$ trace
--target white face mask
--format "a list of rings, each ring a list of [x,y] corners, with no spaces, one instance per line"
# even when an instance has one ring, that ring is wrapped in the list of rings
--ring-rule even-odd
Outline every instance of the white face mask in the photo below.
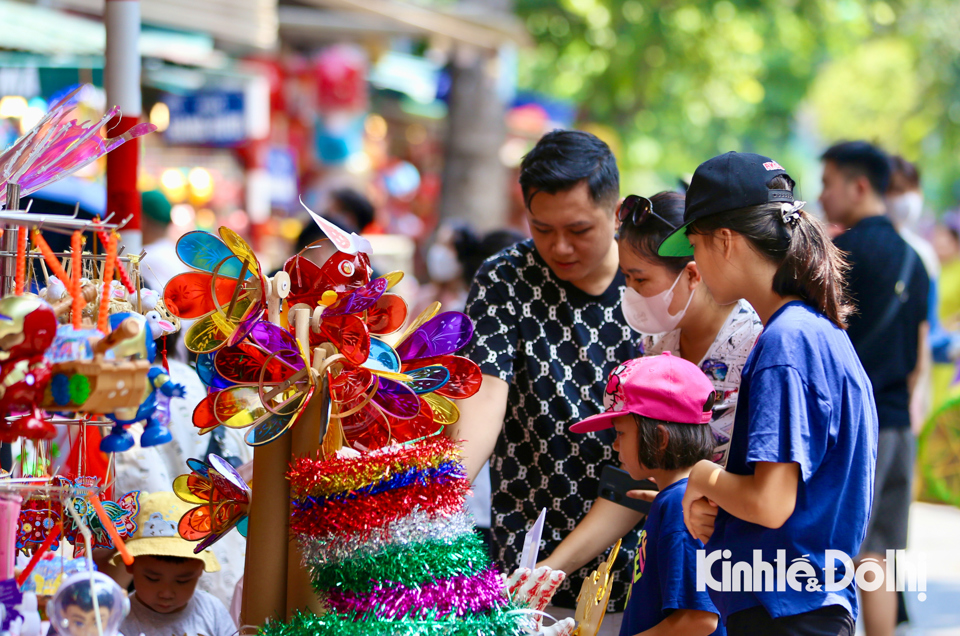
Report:
[[[426,257],[426,263],[429,277],[433,282],[440,283],[450,282],[456,279],[462,275],[462,267],[454,250],[444,244],[438,243],[434,243],[428,250]]]
[[[887,212],[892,222],[896,225],[910,228],[914,226],[919,220],[922,213],[924,200],[922,194],[918,192],[907,192],[903,194],[887,200]]]
[[[645,297],[630,287],[625,287],[622,297],[622,311],[629,326],[640,333],[653,335],[668,332],[675,329],[684,316],[693,298],[692,291],[684,308],[674,315],[669,314],[669,309],[674,297],[674,290],[686,271],[682,271],[670,288],[659,294],[649,297]]]

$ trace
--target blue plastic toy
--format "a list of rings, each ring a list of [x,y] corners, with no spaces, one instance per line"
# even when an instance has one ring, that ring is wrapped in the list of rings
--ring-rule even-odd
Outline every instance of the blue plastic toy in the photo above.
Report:
[[[166,371],[161,366],[152,366],[148,373],[148,381],[144,397],[137,409],[126,409],[105,416],[115,422],[109,434],[102,439],[99,449],[104,452],[122,452],[131,449],[135,442],[126,427],[144,420],[146,424],[140,439],[140,447],[148,447],[166,443],[173,439],[166,425],[160,418],[161,411],[157,392],[166,397],[183,397],[185,389],[182,385],[172,382]],[[118,313],[110,316],[110,325],[113,330],[125,319],[132,318],[140,322],[142,328],[139,334],[115,347],[113,351],[116,357],[131,357],[155,362],[156,349],[147,320],[142,315],[134,313]]]

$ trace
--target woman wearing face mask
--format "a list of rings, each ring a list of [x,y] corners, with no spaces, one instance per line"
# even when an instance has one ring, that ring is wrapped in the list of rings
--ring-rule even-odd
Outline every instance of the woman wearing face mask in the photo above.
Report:
[[[622,307],[627,323],[643,335],[643,355],[657,355],[668,351],[698,365],[712,381],[719,395],[711,424],[718,443],[714,462],[725,465],[740,379],[740,371],[763,327],[754,309],[744,300],[725,306],[718,305],[702,282],[699,270],[692,257],[667,258],[658,256],[656,251],[660,241],[683,222],[684,196],[674,192],[661,192],[649,200],[632,195],[625,199],[619,212],[621,223],[618,234],[620,267],[627,278]]]
[[[697,266],[692,257],[669,258],[656,255],[659,244],[678,227],[683,225],[684,195],[673,192],[661,192],[648,199],[634,195],[627,196],[618,211],[619,227],[617,236],[621,269],[627,279],[621,307],[627,323],[641,334],[644,355],[657,355],[668,351],[698,365],[713,383],[718,395],[711,424],[717,443],[714,461],[724,465],[730,440],[742,368],[762,329],[761,321],[751,306],[744,300],[723,307],[716,303],[703,283]],[[571,534],[540,564],[568,572],[574,571],[607,549],[642,520],[643,514],[599,497],[588,514]]]

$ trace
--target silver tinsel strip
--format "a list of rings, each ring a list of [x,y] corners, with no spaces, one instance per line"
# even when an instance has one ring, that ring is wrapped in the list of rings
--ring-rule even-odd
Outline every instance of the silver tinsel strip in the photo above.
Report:
[[[360,540],[355,536],[339,534],[328,538],[319,539],[315,537],[303,536],[298,537],[303,564],[324,565],[381,552],[389,545],[407,545],[432,540],[451,541],[462,535],[473,531],[474,525],[472,518],[465,510],[449,515],[426,512],[417,507],[408,515],[377,529],[365,540]]]

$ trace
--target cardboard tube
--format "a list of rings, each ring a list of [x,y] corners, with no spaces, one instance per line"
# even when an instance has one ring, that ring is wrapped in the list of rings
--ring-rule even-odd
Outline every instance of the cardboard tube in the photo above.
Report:
[[[322,613],[320,602],[312,588],[308,571],[302,565],[302,556],[296,541],[291,538],[291,542],[288,553],[287,576],[287,596],[286,615],[288,619],[298,610]],[[323,402],[321,394],[326,385],[318,386],[297,423],[291,430],[291,459],[302,456],[316,456],[320,446],[320,406]],[[297,337],[305,352],[310,352],[309,338],[310,330],[310,310],[305,308],[294,309],[294,324]]]
[[[249,514],[241,618],[241,625],[263,626],[268,620],[282,620],[286,617],[290,495],[286,472],[290,456],[291,434],[285,434],[267,444],[254,449],[252,497]]]

